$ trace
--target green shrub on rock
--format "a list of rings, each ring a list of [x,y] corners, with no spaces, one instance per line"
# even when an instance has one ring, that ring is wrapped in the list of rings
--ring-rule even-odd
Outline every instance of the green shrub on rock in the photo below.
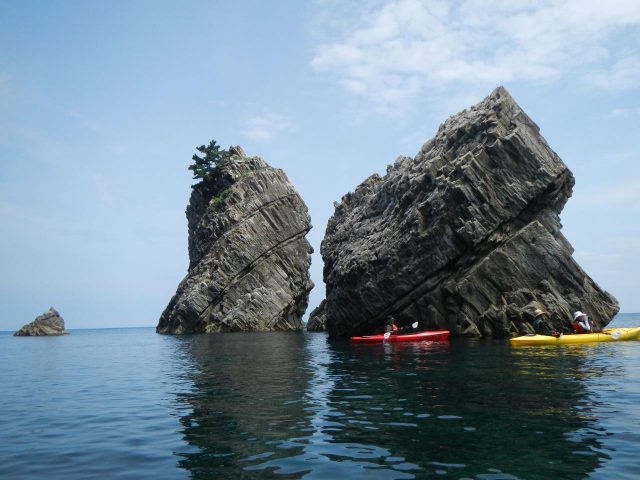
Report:
[[[219,166],[224,164],[231,156],[231,152],[228,150],[221,149],[215,140],[211,140],[208,146],[202,145],[196,148],[203,156],[196,154],[192,155],[193,164],[188,167],[188,169],[193,171],[193,179],[209,180]]]

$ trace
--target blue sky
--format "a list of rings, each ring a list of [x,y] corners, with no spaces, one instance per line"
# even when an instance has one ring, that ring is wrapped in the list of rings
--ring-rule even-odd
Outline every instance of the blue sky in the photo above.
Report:
[[[69,328],[154,326],[188,266],[185,209],[192,181],[187,167],[196,146],[215,138],[222,146],[237,145],[284,170],[309,207],[314,227],[308,238],[314,246],[312,308],[324,297],[319,246],[334,202],[374,172],[381,173],[399,155],[413,156],[448,116],[479,101],[498,85],[506,86],[576,176],[574,194],[562,214],[563,232],[575,248],[574,256],[595,281],[618,298],[623,312],[640,312],[640,3],[627,1],[418,1],[248,1],[210,2],[109,1],[0,1],[0,300],[0,330],[15,330],[53,305],[61,312]]]

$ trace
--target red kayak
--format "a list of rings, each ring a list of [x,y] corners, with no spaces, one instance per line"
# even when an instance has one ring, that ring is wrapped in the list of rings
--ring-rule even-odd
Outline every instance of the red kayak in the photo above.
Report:
[[[390,335],[385,341],[384,334],[374,335],[369,336],[351,337],[350,339],[352,343],[381,343],[385,342],[389,343],[408,342],[431,341],[447,341],[449,336],[449,331],[424,331],[415,333]]]

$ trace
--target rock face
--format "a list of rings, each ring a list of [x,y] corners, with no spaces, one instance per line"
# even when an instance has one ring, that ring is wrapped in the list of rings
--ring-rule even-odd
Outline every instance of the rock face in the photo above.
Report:
[[[53,336],[66,335],[63,318],[59,314],[52,306],[48,311],[38,317],[32,322],[24,326],[13,335],[15,336]]]
[[[578,309],[588,313],[598,327],[607,324],[619,309],[616,299],[599,288],[571,257],[573,249],[561,233],[559,214],[572,193],[574,176],[541,136],[538,127],[520,108],[502,86],[477,105],[448,119],[414,158],[400,157],[384,176],[372,175],[337,204],[321,247],[326,287],[326,327],[332,337],[365,334],[380,329],[386,318],[393,315],[400,326],[418,321],[421,329],[450,329],[453,334],[472,336],[507,336],[532,331],[538,312],[558,330],[568,331],[572,312]]]
[[[186,213],[188,219],[190,264],[188,272],[159,320],[156,332],[169,334],[204,333],[227,331],[249,331],[292,330],[302,328],[301,318],[307,308],[309,291],[314,287],[309,276],[312,249],[304,236],[312,228],[305,203],[295,191],[282,170],[272,168],[259,158],[247,158],[239,146],[230,150],[234,156],[218,168],[214,177],[194,186]]]
[[[311,312],[309,320],[306,327],[307,331],[314,332],[322,332],[326,331],[326,312],[325,308],[326,304],[326,300],[323,300],[318,307],[317,307]]]

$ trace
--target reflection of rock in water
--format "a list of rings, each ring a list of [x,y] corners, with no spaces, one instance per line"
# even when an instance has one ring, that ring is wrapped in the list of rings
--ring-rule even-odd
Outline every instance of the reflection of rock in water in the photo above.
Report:
[[[595,400],[585,389],[585,381],[601,373],[588,348],[510,349],[507,344],[483,341],[362,346],[358,348],[345,343],[326,343],[325,336],[290,333],[267,333],[185,337],[181,341],[197,368],[191,376],[193,390],[179,397],[189,410],[181,419],[185,441],[194,448],[192,454],[181,453],[179,464],[195,478],[303,478],[308,472],[315,478],[433,478],[439,473],[449,478],[476,477],[497,470],[526,479],[583,478],[594,471],[606,457],[598,439],[607,432],[599,428],[593,413]]]
[[[331,377],[338,379],[330,396],[330,405],[337,405],[345,418],[356,418],[358,423],[344,422],[344,427],[331,432],[335,442],[357,442],[385,448],[404,461],[421,466],[421,475],[447,472],[458,477],[474,477],[497,469],[520,478],[583,478],[597,467],[605,455],[596,453],[599,446],[596,418],[590,412],[592,404],[582,381],[599,373],[588,369],[589,360],[580,349],[524,350],[513,351],[500,344],[474,344],[454,342],[449,348],[446,344],[423,345],[420,349],[394,345],[387,348],[360,348],[355,352],[359,362],[344,362],[355,353],[336,345],[335,361],[329,368]]]
[[[293,437],[304,425],[305,414],[302,399],[310,374],[300,366],[305,364],[302,334],[297,333],[230,334],[192,337],[184,345],[193,358],[198,370],[192,374],[193,391],[183,395],[181,401],[189,404],[193,411],[181,418],[185,440],[197,450],[183,457],[178,464],[191,472],[193,478],[250,478],[249,474],[243,471],[247,460],[256,455],[268,457],[279,455],[273,442]]]

